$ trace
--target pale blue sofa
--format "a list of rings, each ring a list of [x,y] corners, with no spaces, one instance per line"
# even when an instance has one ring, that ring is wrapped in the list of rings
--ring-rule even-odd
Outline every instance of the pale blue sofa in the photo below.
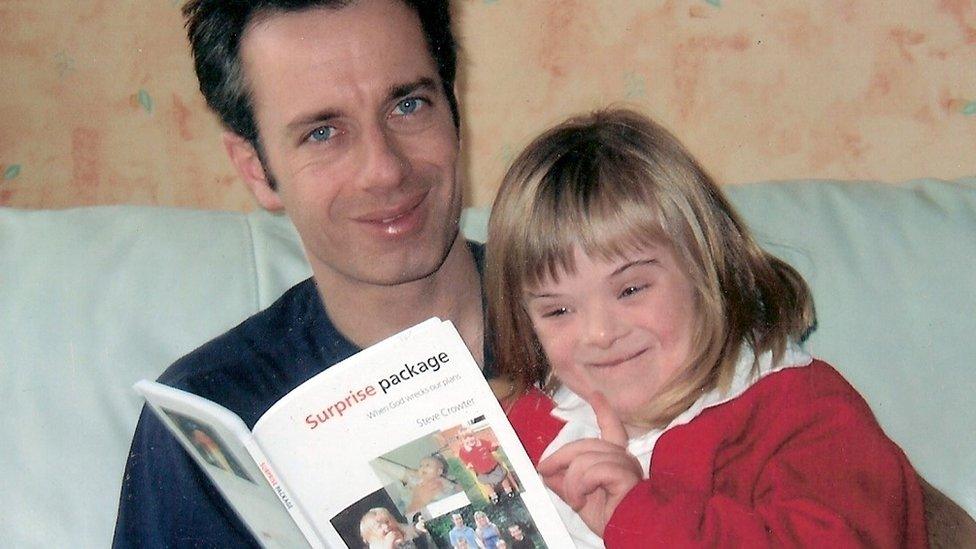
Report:
[[[124,458],[141,403],[130,386],[140,378],[157,376],[174,359],[273,301],[285,288],[310,274],[293,229],[286,219],[265,213],[243,214],[136,207],[103,207],[56,211],[0,210],[0,407],[0,545],[7,547],[106,547],[111,539]],[[925,180],[896,185],[802,181],[728,188],[729,194],[766,245],[798,268],[813,286],[820,322],[807,347],[839,368],[866,397],[889,434],[902,445],[920,473],[974,515],[976,510],[976,178],[952,182]],[[485,210],[466,211],[465,227],[474,238],[484,234]]]

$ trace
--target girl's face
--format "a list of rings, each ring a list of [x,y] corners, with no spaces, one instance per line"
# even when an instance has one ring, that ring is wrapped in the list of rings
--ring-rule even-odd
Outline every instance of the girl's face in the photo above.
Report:
[[[698,317],[692,284],[668,246],[650,245],[628,256],[607,261],[586,256],[577,248],[575,254],[576,273],[561,273],[557,280],[548,280],[525,291],[525,305],[535,331],[556,377],[571,390],[584,397],[596,391],[603,393],[626,425],[634,426],[661,388],[687,365]]]

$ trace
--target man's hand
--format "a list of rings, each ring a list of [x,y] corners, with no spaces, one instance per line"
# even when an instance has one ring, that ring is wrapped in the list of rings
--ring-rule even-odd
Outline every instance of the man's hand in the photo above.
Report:
[[[626,450],[628,439],[624,425],[601,393],[594,393],[587,400],[594,410],[601,433],[601,439],[585,439],[569,443],[539,463],[538,470],[547,485],[580,515],[589,528],[601,537],[611,516],[622,499],[642,478],[641,467],[636,458]]]

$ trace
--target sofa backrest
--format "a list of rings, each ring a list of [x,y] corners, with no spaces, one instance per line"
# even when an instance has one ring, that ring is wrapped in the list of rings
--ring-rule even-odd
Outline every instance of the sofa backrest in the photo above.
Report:
[[[296,234],[288,219],[263,212],[247,214],[139,207],[97,207],[58,211],[0,210],[0,438],[0,461],[8,472],[0,478],[0,539],[9,546],[106,546],[111,538],[123,466],[141,402],[130,387],[138,379],[155,377],[174,360],[265,306],[310,272]],[[726,187],[728,193],[767,248],[797,267],[813,287],[820,325],[806,345],[815,354],[834,364],[866,397],[889,434],[902,446],[920,473],[976,515],[976,409],[971,405],[976,387],[976,337],[976,179],[952,182],[921,180],[898,185],[804,181]],[[483,238],[487,210],[466,210],[463,228],[475,239]]]

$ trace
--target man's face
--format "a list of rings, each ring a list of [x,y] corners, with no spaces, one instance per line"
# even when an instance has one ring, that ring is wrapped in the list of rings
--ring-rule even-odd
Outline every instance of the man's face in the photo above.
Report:
[[[508,528],[509,533],[515,540],[519,540],[523,539],[524,535],[519,525],[513,525]]]
[[[327,281],[393,285],[423,278],[438,269],[455,239],[462,198],[457,182],[458,138],[447,99],[415,13],[398,0],[362,0],[341,9],[311,9],[295,13],[275,14],[249,28],[243,40],[241,53],[265,155],[265,173],[276,178],[278,189],[261,203],[268,208],[283,207],[297,227],[316,276]]]

